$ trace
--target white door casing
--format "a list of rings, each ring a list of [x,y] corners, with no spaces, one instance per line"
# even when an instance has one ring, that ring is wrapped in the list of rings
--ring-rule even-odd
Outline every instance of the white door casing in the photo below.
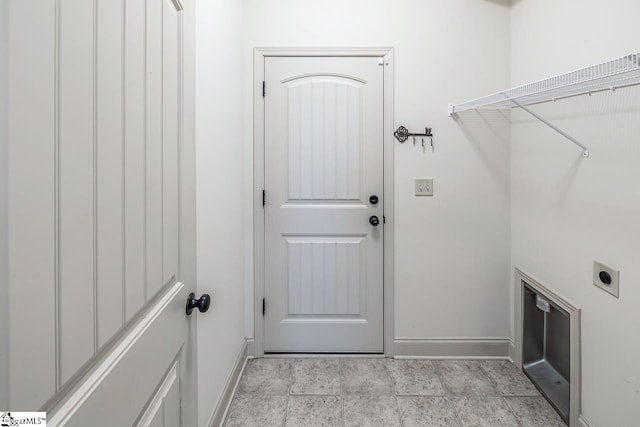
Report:
[[[195,16],[192,0],[93,0],[19,0],[10,4],[10,126],[9,131],[10,321],[10,410],[46,410],[50,426],[122,425],[191,426],[196,424],[195,316],[185,316],[186,295],[195,290],[195,252],[194,31]]]
[[[375,57],[274,57],[265,59],[265,78],[267,93],[265,100],[265,288],[266,306],[264,351],[269,352],[353,352],[374,353],[383,351],[383,251],[384,229],[383,132],[384,63]],[[377,228],[368,221],[373,215],[380,219]],[[370,203],[371,195],[378,196],[378,203]]]

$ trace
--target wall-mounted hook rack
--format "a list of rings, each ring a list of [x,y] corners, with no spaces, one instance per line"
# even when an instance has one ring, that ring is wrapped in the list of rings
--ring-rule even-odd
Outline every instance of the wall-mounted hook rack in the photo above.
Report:
[[[425,133],[412,133],[408,131],[408,129],[401,125],[394,133],[394,135],[399,142],[402,143],[406,142],[409,137],[427,137],[433,139],[432,128],[425,128]]]

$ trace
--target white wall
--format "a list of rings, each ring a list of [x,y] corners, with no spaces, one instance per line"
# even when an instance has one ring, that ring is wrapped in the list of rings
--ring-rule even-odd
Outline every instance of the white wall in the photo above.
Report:
[[[196,29],[197,159],[198,293],[211,293],[213,305],[207,314],[198,314],[199,407],[199,426],[207,425],[219,399],[223,388],[243,344],[243,225],[241,212],[243,208],[243,147],[239,136],[242,129],[242,58],[240,54],[242,30],[242,3],[235,0],[213,1],[199,0],[196,5],[197,25]]]
[[[513,113],[512,136],[512,263],[582,308],[582,412],[591,427],[629,427],[638,425],[638,408],[640,404],[640,332],[638,325],[640,309],[640,209],[640,88],[636,87],[537,106],[537,110],[560,127],[589,146],[592,157],[583,160],[577,147],[521,112]],[[616,58],[638,51],[640,3],[633,0],[588,1],[580,0],[519,0],[512,3],[512,83],[516,85]],[[592,260],[598,260],[621,270],[620,299],[615,299],[592,285]]]
[[[395,210],[396,214],[395,271],[395,337],[407,339],[509,337],[509,153],[507,120],[501,115],[467,115],[458,123],[447,116],[447,104],[501,89],[509,84],[509,1],[447,0],[405,0],[401,1],[371,0],[304,2],[293,0],[245,0],[243,56],[245,177],[246,334],[253,337],[252,220],[249,208],[252,202],[252,48],[258,46],[391,46],[395,48],[395,123],[416,132],[429,125],[435,134],[435,153],[426,152],[409,142],[401,145],[395,141]],[[434,177],[434,198],[414,198],[413,177]]]
[[[9,310],[8,291],[8,224],[7,220],[8,208],[8,195],[7,191],[8,181],[8,32],[8,12],[9,2],[0,0],[0,408],[9,408],[9,366],[8,347],[9,339],[8,314]]]

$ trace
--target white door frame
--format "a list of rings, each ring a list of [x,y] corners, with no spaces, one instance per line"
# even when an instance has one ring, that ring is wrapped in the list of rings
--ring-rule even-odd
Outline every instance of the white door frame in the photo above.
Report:
[[[254,319],[255,357],[264,357],[264,318],[262,314],[262,305],[265,294],[265,217],[262,202],[264,183],[265,158],[264,147],[264,99],[262,95],[266,57],[377,57],[382,59],[384,68],[384,119],[383,131],[384,159],[384,213],[385,223],[383,229],[384,236],[383,265],[384,355],[393,358],[394,331],[394,180],[393,101],[394,97],[393,78],[393,47],[323,48],[254,48],[254,110],[253,137],[254,159]]]

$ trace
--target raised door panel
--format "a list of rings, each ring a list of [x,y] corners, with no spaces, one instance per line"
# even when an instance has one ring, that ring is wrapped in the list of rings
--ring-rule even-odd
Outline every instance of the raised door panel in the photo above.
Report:
[[[181,425],[179,416],[180,412],[180,372],[177,360],[157,387],[157,391],[148,404],[146,409],[136,427],[173,427]]]
[[[291,320],[318,319],[331,320],[336,322],[352,319],[366,317],[365,295],[366,263],[366,236],[306,237],[284,237],[285,252],[284,268],[286,272],[286,281],[288,314],[283,321]]]
[[[364,83],[349,77],[333,76],[306,76],[286,81],[283,85],[285,107],[288,111],[285,117],[287,148],[286,152],[288,167],[284,169],[289,178],[283,181],[289,186],[286,192],[288,201],[354,201],[363,199],[363,159],[362,122],[360,114],[364,95]]]

